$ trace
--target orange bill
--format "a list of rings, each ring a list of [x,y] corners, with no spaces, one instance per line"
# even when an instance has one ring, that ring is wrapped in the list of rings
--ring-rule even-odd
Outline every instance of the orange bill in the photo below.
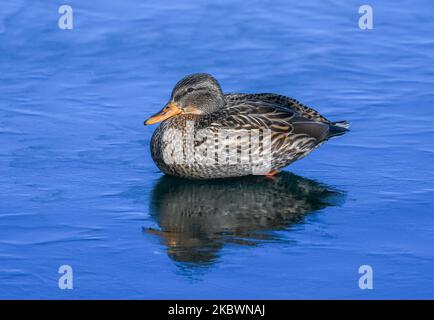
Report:
[[[150,118],[145,121],[145,125],[148,125],[157,123],[179,114],[183,111],[175,105],[177,104],[171,102],[165,106],[160,112],[150,117]]]

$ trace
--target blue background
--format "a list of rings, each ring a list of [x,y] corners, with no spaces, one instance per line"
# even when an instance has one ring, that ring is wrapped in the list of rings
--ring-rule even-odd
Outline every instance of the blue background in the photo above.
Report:
[[[358,25],[360,1],[138,1],[67,1],[74,8],[74,30],[58,29],[58,9],[65,1],[17,1],[0,3],[0,298],[282,298],[381,298],[434,298],[434,228],[433,181],[434,25],[432,1],[368,1],[374,11],[374,30],[360,30]],[[247,245],[223,237],[213,259],[206,263],[177,261],[169,253],[168,244],[161,235],[145,232],[150,229],[162,230],[151,206],[152,191],[162,175],[150,159],[149,142],[155,126],[143,127],[143,121],[166,102],[173,86],[182,76],[195,72],[209,72],[217,78],[226,92],[275,92],[293,97],[313,107],[331,119],[352,121],[352,131],[327,143],[309,156],[286,169],[306,179],[312,179],[340,193],[336,203],[308,213],[300,222],[263,230],[268,236]],[[66,263],[74,269],[74,290],[58,289],[58,267]],[[374,290],[360,290],[358,268],[365,264],[372,266],[374,273]]]

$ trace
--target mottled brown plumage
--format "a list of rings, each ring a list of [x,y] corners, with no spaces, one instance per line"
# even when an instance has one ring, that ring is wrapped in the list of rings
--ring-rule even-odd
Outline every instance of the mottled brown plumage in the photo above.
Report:
[[[164,120],[154,133],[151,144],[152,157],[159,168],[167,174],[181,177],[201,179],[230,177],[254,174],[265,174],[270,171],[278,170],[305,156],[331,137],[345,133],[348,129],[348,122],[332,122],[314,110],[291,98],[271,93],[249,94],[223,94],[216,80],[207,74],[194,74],[183,79],[176,85],[169,104],[160,114],[147,121],[154,124],[156,118]],[[162,115],[164,113],[170,113],[170,117]],[[267,143],[270,139],[269,150]]]

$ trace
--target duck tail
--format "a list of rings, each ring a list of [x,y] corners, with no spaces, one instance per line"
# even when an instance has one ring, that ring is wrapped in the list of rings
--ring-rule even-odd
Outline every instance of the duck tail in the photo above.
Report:
[[[349,129],[351,124],[349,121],[340,121],[336,122],[332,122],[330,128],[330,135],[328,136],[333,136],[340,135],[345,133],[350,130]]]
[[[345,129],[349,130],[350,126],[351,126],[351,122],[344,120],[346,121],[340,121],[331,123],[334,125],[332,126],[334,126]]]

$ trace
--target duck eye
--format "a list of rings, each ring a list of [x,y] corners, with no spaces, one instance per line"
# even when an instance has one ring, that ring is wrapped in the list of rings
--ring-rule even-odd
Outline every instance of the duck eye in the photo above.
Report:
[[[187,89],[188,94],[189,93],[191,92],[194,91],[194,88],[190,87]]]

